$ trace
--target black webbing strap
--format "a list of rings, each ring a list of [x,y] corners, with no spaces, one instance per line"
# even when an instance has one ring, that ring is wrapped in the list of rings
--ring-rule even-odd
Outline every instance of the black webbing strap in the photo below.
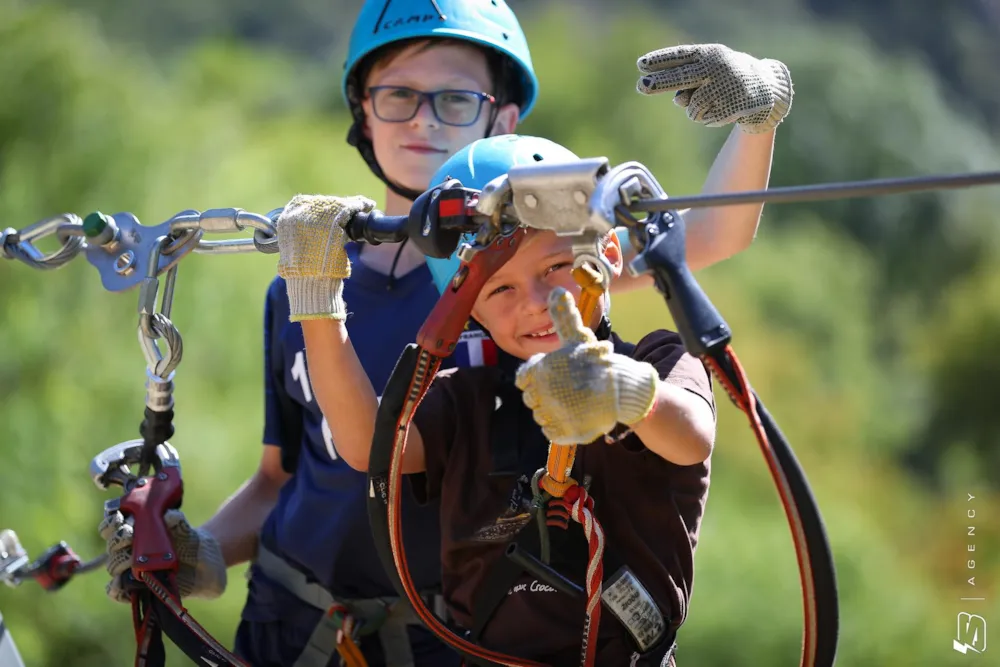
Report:
[[[162,587],[155,593],[150,587],[136,591],[133,598],[133,619],[136,635],[137,647],[135,667],[164,667],[166,657],[163,639],[164,634],[186,655],[197,665],[221,667],[249,667],[227,650],[190,616],[177,598]],[[158,594],[164,595],[165,599],[161,599]]]

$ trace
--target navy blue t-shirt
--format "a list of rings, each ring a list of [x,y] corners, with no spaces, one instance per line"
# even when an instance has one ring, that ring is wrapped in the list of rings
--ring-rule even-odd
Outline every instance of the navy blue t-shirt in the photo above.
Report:
[[[352,470],[338,455],[310,385],[301,324],[289,322],[289,307],[284,279],[274,279],[267,293],[265,312],[265,387],[266,407],[264,443],[284,447],[281,422],[284,418],[280,392],[302,407],[303,438],[296,472],[282,489],[276,505],[262,527],[261,543],[328,589],[337,598],[365,598],[396,595],[376,551],[367,518],[367,473]],[[348,311],[347,328],[355,351],[377,394],[381,394],[404,347],[413,342],[439,296],[426,264],[393,280],[358,261],[359,246],[350,242],[347,247],[353,274],[345,283],[344,296]],[[402,518],[408,565],[419,589],[440,585],[440,531],[437,505],[420,507],[404,492]],[[469,335],[442,367],[490,362],[492,344]]]

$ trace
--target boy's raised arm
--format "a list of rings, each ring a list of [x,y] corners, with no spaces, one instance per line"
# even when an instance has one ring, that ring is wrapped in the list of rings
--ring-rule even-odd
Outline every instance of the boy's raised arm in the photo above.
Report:
[[[347,310],[343,298],[343,281],[350,277],[350,262],[344,248],[347,238],[343,227],[356,212],[372,210],[375,202],[361,197],[344,198],[324,196],[297,195],[285,208],[277,223],[280,258],[277,272],[286,280],[290,307],[290,321],[301,321],[305,340],[310,381],[320,408],[328,423],[334,444],[340,457],[355,470],[367,471],[378,406],[376,394],[350,341],[345,322]],[[422,441],[416,429],[411,427],[405,448],[404,473],[423,472],[424,462]]]
[[[763,208],[763,203],[738,206],[692,208],[683,213],[686,225],[686,250],[690,269],[697,271],[729,258],[748,248],[755,238]],[[734,128],[712,165],[701,194],[720,194],[732,192],[763,190],[768,188],[775,137],[775,130],[760,134],[750,134]]]
[[[678,45],[648,53],[638,59],[637,66],[641,74],[637,82],[637,91],[650,96],[674,91],[674,104],[685,109],[689,120],[710,127],[736,125],[713,163],[702,190],[706,194],[766,189],[769,183],[776,128],[789,113],[793,96],[792,78],[786,65],[774,59],[759,59],[720,44]],[[688,264],[692,270],[701,269],[733,256],[750,246],[756,233],[764,204],[691,209],[684,212]]]

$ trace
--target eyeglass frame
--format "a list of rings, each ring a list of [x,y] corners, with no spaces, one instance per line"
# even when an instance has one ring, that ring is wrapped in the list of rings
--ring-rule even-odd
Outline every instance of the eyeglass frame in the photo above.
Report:
[[[481,116],[483,103],[496,104],[497,100],[493,95],[479,91],[460,89],[445,89],[429,92],[418,90],[407,86],[391,85],[369,86],[366,91],[372,102],[372,109],[378,119],[384,122],[397,123],[408,122],[416,116],[424,102],[428,102],[434,116],[442,124],[454,127],[468,127],[476,123]],[[450,123],[442,119],[438,114],[435,104],[435,97],[445,93],[462,93],[474,95],[480,102],[475,116],[470,122],[463,124]],[[403,119],[388,120],[379,115],[376,108],[373,92],[386,89],[405,90],[419,95],[419,100],[411,116]]]

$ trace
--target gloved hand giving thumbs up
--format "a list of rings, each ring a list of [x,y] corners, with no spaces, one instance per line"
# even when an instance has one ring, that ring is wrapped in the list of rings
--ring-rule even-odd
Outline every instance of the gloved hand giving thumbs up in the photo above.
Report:
[[[654,409],[658,377],[656,369],[651,365],[614,352],[611,341],[598,341],[593,332],[583,324],[581,316],[569,292],[557,287],[548,298],[549,312],[562,345],[558,350],[533,356],[519,368],[515,384],[522,390],[524,403],[533,410],[535,420],[553,444],[587,444],[603,434],[610,432],[620,423],[630,426],[644,419]]]

